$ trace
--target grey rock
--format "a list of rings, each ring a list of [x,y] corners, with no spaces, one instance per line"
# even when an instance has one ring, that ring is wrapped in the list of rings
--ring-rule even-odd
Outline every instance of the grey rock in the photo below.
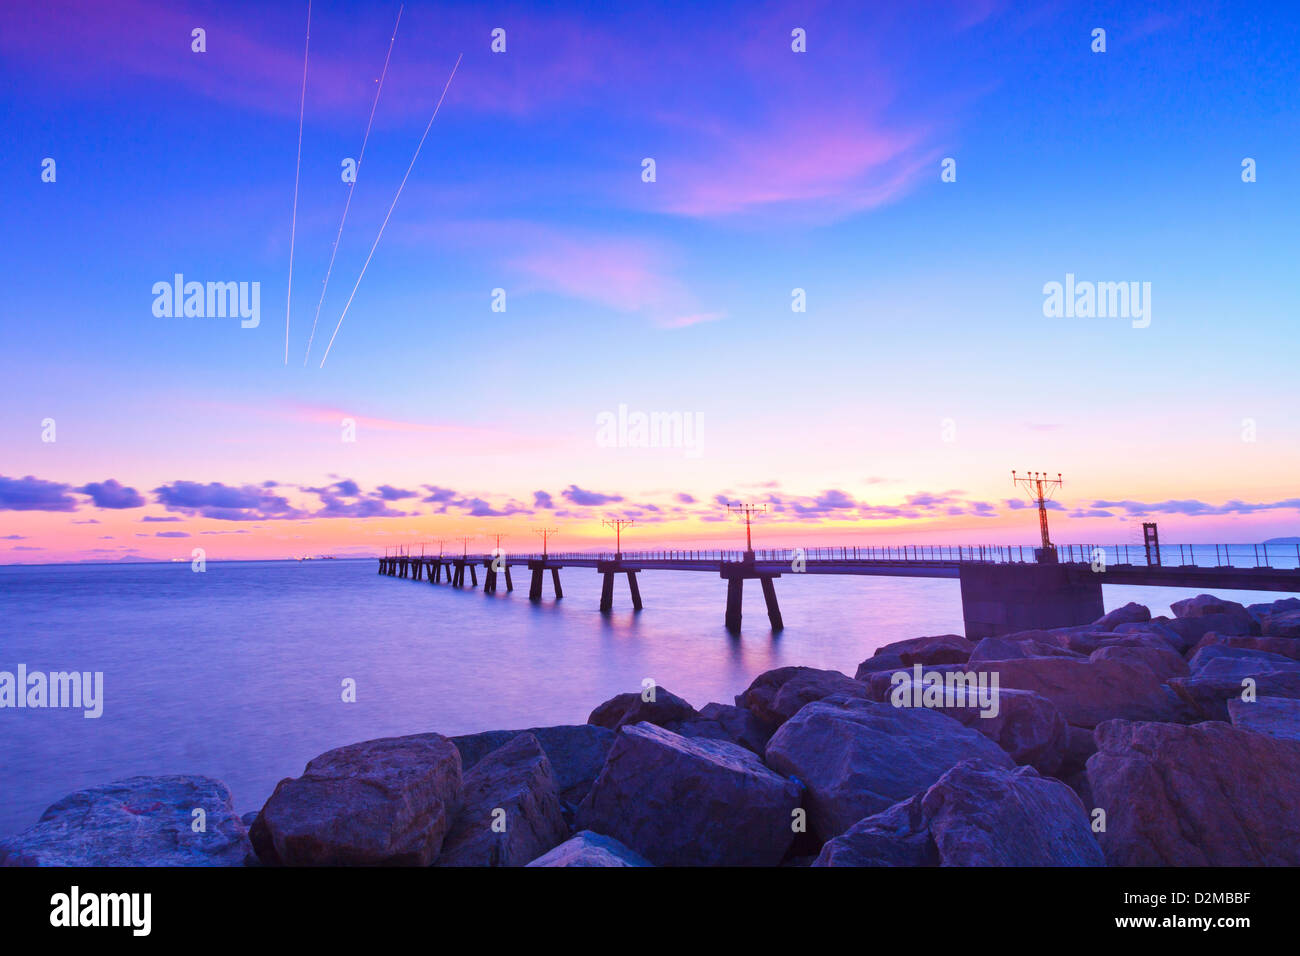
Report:
[[[462,806],[439,857],[438,866],[523,866],[555,847],[568,837],[552,767],[540,743],[532,733],[523,733],[480,760],[464,779]]]
[[[622,727],[604,768],[577,813],[577,826],[613,837],[658,866],[700,865],[713,866],[774,866],[780,862],[794,839],[793,812],[799,804],[800,785],[768,769],[751,751],[725,741],[685,737],[648,723]]]
[[[1071,788],[1026,766],[1011,770],[977,761],[963,761],[944,774],[930,789],[858,823],[825,845],[813,866],[884,866],[917,865],[971,866],[1105,866],[1105,859],[1091,829],[1085,808]]]
[[[878,812],[931,786],[948,770],[964,759],[982,758],[997,766],[1011,768],[1015,763],[995,742],[942,713],[924,708],[897,708],[889,704],[839,696],[808,704],[778,730],[768,745],[765,762],[778,772],[799,779],[807,788],[804,804],[812,827],[823,840],[838,836],[862,818]]]
[[[241,866],[250,850],[245,826],[233,810],[230,792],[221,781],[197,775],[138,776],[74,792],[51,805],[32,828],[0,842],[0,866],[134,867],[155,866]],[[204,810],[204,831],[194,832],[195,809]]]
[[[588,830],[584,830],[526,865],[530,867],[649,867],[651,863],[615,839]]]

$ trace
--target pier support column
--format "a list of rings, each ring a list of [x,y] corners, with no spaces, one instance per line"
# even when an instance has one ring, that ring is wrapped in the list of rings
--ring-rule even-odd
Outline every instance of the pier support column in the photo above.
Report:
[[[642,601],[636,576],[637,572],[630,570],[626,572],[629,585],[634,610],[639,611],[643,609]]]
[[[495,593],[496,589],[496,583],[497,575],[489,563],[485,568],[484,593]]]
[[[556,600],[561,599],[563,596],[558,568],[551,568],[554,592]]]
[[[737,575],[727,579],[728,586],[725,619],[725,625],[728,630],[739,631],[741,626],[742,613],[743,577]]]
[[[439,583],[441,579],[441,574],[442,566],[440,562],[435,562],[431,567],[431,574],[430,579],[431,583]]]
[[[760,580],[772,629],[778,631],[783,629],[783,622],[775,591],[772,576],[763,576]]]
[[[612,610],[613,590],[614,572],[603,572],[603,578],[602,589],[599,608],[602,613],[606,613]]]
[[[1092,623],[1104,614],[1101,583],[1103,576],[1082,565],[1045,564],[963,564],[960,571],[960,583],[966,638],[972,640],[1033,629],[1063,627]]]
[[[414,574],[413,576],[414,580],[418,581],[422,579],[424,564],[423,560],[415,561],[414,568]]]
[[[531,577],[529,593],[529,601],[540,601],[542,594],[542,584],[543,568],[539,566],[531,569]]]
[[[465,566],[463,562],[456,562],[452,583],[454,587],[463,587],[464,583],[464,572]]]
[[[504,572],[507,593],[513,591],[513,585],[509,565],[505,565]]]
[[[471,583],[473,587],[477,587],[478,582],[477,577],[476,569],[474,565],[470,563],[469,568],[471,579]]]

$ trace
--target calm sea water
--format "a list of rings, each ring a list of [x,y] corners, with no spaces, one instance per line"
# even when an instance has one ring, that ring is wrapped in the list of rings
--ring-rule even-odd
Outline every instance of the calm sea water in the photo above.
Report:
[[[744,634],[734,639],[723,628],[725,583],[714,574],[648,571],[640,575],[645,611],[633,614],[623,578],[611,616],[598,614],[599,577],[592,569],[562,571],[565,598],[553,601],[548,576],[543,603],[528,602],[526,571],[516,579],[516,591],[492,595],[377,575],[373,560],[209,564],[201,575],[187,565],[0,567],[0,669],[103,671],[105,688],[104,716],[91,720],[72,710],[0,710],[0,835],[30,826],[48,805],[73,790],[136,774],[202,773],[227,782],[240,812],[258,808],[280,778],[299,774],[308,759],[335,746],[376,737],[433,731],[450,735],[494,729],[583,722],[596,705],[618,693],[637,690],[647,676],[693,703],[730,702],[759,672],[788,663],[838,669],[850,673],[881,644],[910,637],[963,631],[956,580],[787,576],[776,581],[787,629],[775,637],[768,627],[759,587],[746,588]],[[1162,614],[1188,591],[1107,586],[1106,609],[1136,599]],[[358,701],[342,703],[343,679],[356,680]],[[1266,594],[1219,592],[1247,604],[1268,599]]]

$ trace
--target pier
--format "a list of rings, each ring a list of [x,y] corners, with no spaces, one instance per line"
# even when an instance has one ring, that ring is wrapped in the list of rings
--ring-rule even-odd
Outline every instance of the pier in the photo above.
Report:
[[[744,582],[757,579],[764,596],[768,620],[773,632],[785,627],[776,592],[775,578],[805,575],[878,576],[945,578],[959,580],[967,638],[975,639],[1037,628],[1063,627],[1090,623],[1103,615],[1102,584],[1300,593],[1300,547],[1235,546],[1198,546],[1204,553],[1214,547],[1214,565],[1197,564],[1198,556],[1190,546],[1156,549],[1124,546],[1064,545],[1051,548],[968,546],[851,547],[730,551],[669,550],[605,553],[571,552],[540,554],[465,554],[455,557],[400,554],[379,558],[379,574],[465,588],[478,588],[478,569],[484,569],[483,592],[496,593],[503,578],[508,592],[513,590],[511,567],[530,571],[529,601],[542,601],[545,571],[550,571],[554,599],[562,599],[561,569],[592,569],[602,576],[600,612],[612,612],[619,576],[626,577],[632,609],[640,612],[644,606],[637,574],[650,569],[716,574],[726,582],[724,622],[729,631],[740,630]]]

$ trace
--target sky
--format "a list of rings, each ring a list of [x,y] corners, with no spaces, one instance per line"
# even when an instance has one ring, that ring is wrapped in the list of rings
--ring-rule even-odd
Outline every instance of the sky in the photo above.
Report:
[[[471,4],[322,2],[305,2],[51,2],[5,6],[0,34],[5,292],[0,312],[0,563],[102,560],[340,556],[469,536],[471,548],[535,549],[537,528],[557,528],[552,548],[605,548],[607,517],[633,517],[624,547],[741,547],[744,530],[725,503],[765,504],[754,545],[1035,543],[1038,523],[1010,471],[1063,474],[1050,520],[1057,543],[1132,543],[1153,519],[1165,542],[1253,542],[1300,533],[1294,340],[1300,13],[1293,5],[954,2],[866,3]],[[1048,314],[1048,288],[1069,282],[1136,283],[1146,315]],[[175,275],[187,283],[245,283],[250,317],[170,314]]]

